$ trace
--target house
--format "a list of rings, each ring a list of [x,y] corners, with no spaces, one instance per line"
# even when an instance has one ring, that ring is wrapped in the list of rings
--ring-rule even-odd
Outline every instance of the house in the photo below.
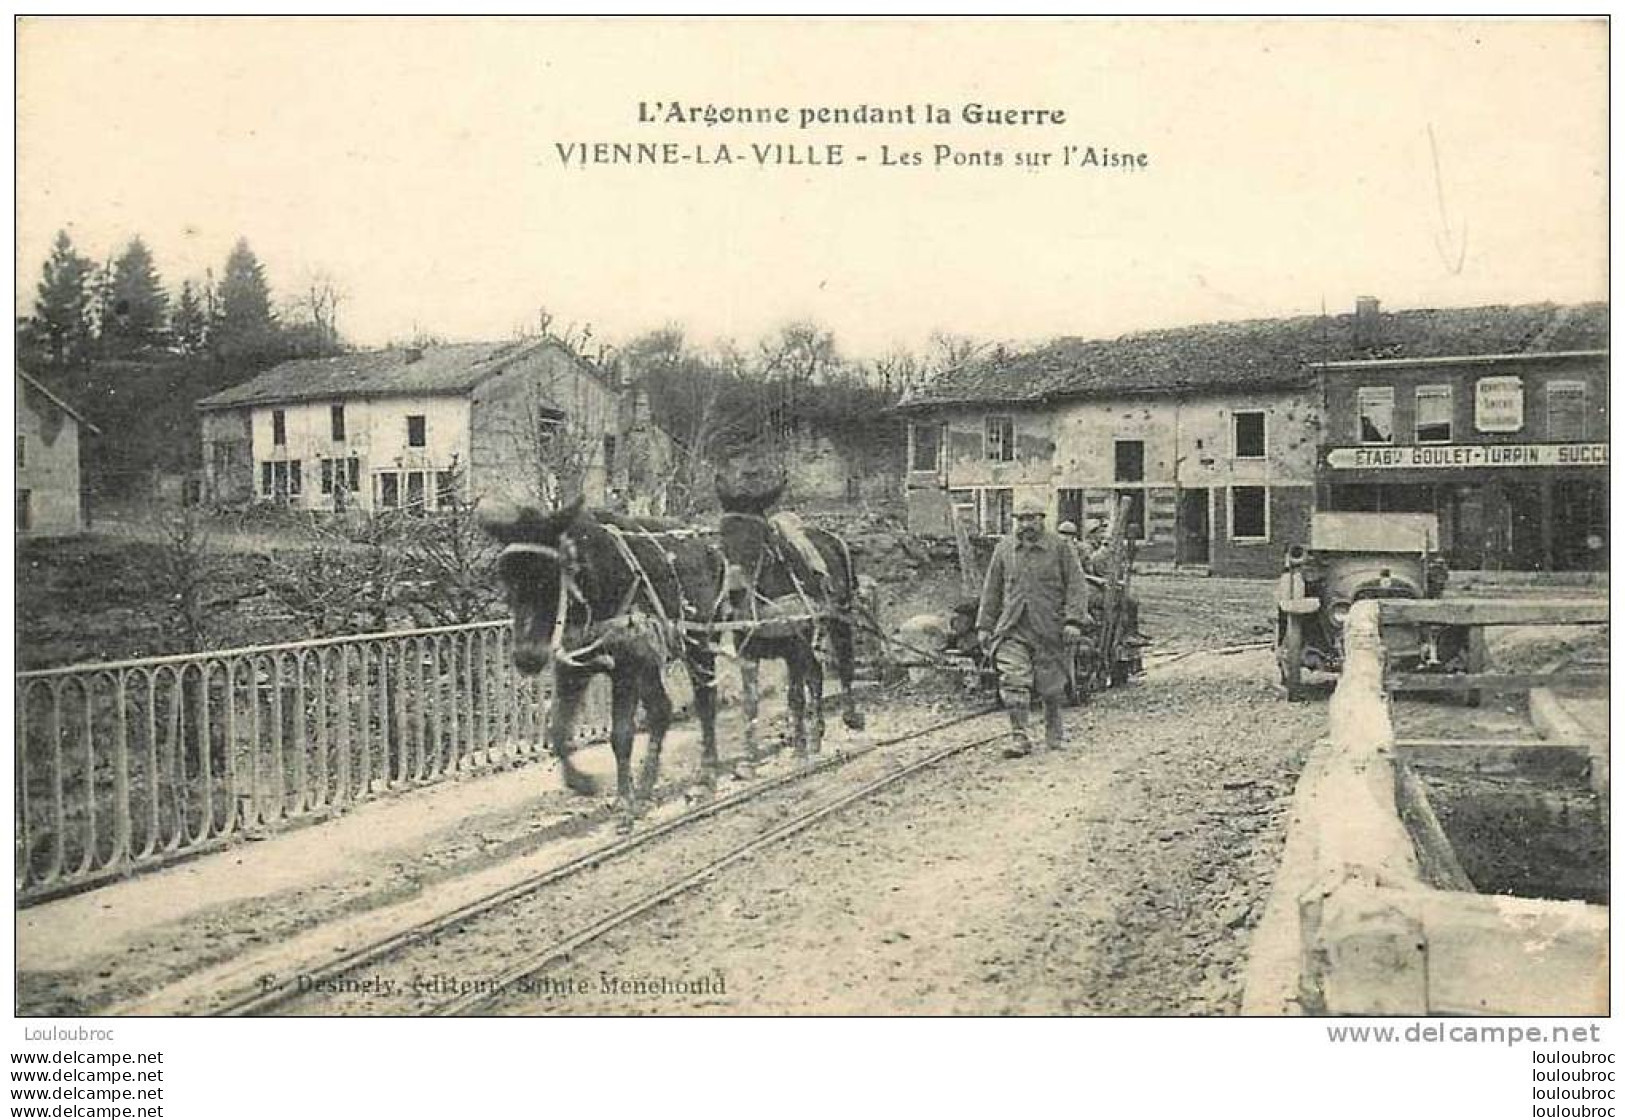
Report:
[[[1320,379],[1324,420],[1318,484],[1322,509],[1430,512],[1438,514],[1442,548],[1452,568],[1536,571],[1603,570],[1608,556],[1608,310],[1603,304],[1574,307],[1529,307],[1379,316],[1377,356],[1312,363]],[[1429,315],[1451,321],[1428,323]]]
[[[18,534],[34,536],[75,534],[85,529],[80,460],[81,430],[101,434],[81,414],[32,376],[18,369],[15,383],[18,406],[16,440],[15,529]]]
[[[1106,517],[1115,499],[1128,498],[1128,531],[1143,559],[1205,565],[1217,572],[1261,575],[1278,567],[1282,542],[1300,537],[1313,502],[1317,426],[1314,378],[1298,354],[1307,328],[1290,321],[1223,324],[1143,333],[1112,340],[1064,338],[1024,352],[998,351],[942,375],[898,406],[909,421],[908,523],[926,535],[950,532],[955,515],[983,534],[1007,533],[1014,500],[1027,493],[1040,497],[1052,511],[1051,523]]]
[[[595,505],[629,505],[633,494],[657,501],[670,452],[639,390],[621,384],[616,374],[591,365],[555,340],[394,348],[283,363],[248,381],[200,400],[205,500],[226,505],[268,500],[307,510],[436,509],[456,499],[471,498],[508,503],[549,503],[561,493],[581,492]]]
[[[1129,498],[1129,529],[1145,559],[1203,566],[1217,574],[1266,575],[1276,571],[1285,546],[1305,539],[1309,514],[1315,507],[1358,508],[1374,499],[1338,487],[1371,483],[1369,474],[1334,475],[1327,465],[1328,433],[1342,438],[1359,409],[1337,386],[1345,363],[1509,354],[1572,347],[1571,338],[1591,338],[1607,311],[1596,305],[1383,312],[1376,300],[1362,298],[1353,313],[1223,323],[1138,333],[1107,340],[1064,338],[1021,352],[998,351],[945,373],[897,406],[908,423],[907,517],[913,532],[946,535],[956,515],[982,534],[1008,533],[1013,500],[1025,493],[1037,495],[1050,506],[1052,522],[1104,516],[1114,499]],[[1591,500],[1576,491],[1570,502]]]

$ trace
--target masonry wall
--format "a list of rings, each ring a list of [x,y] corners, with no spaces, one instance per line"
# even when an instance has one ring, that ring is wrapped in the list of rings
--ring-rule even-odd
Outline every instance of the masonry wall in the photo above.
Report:
[[[926,535],[950,533],[949,511],[959,495],[989,488],[1008,488],[1014,497],[1034,493],[1045,502],[1054,524],[1063,518],[1108,518],[1115,498],[1126,496],[1143,504],[1144,536],[1137,547],[1140,559],[1206,564],[1221,574],[1270,574],[1287,542],[1303,539],[1313,498],[1318,442],[1317,389],[1308,387],[1213,394],[1064,401],[1040,410],[1006,413],[995,408],[961,409],[912,419],[913,425],[940,425],[946,436],[937,469],[923,470],[911,450],[905,492],[910,528]],[[1267,513],[1262,534],[1233,532],[1233,492],[1238,488],[1262,489]],[[988,415],[1012,414],[1016,436],[1014,462],[990,462],[985,435]],[[1237,444],[1236,413],[1263,414],[1263,454],[1241,454]],[[1119,462],[1119,444],[1124,444],[1129,463]],[[1136,464],[1131,449],[1136,442],[1142,451]],[[1208,528],[1205,543],[1197,539],[1202,524]]]
[[[251,410],[247,408],[209,409],[201,413],[202,463],[205,501],[216,504],[239,505],[254,501],[257,495],[252,450]]]
[[[604,435],[616,435],[615,463],[611,465],[624,486],[629,470],[621,435],[616,393],[561,348],[544,346],[477,386],[471,396],[470,431],[470,484],[475,495],[487,500],[516,505],[547,503],[554,497],[544,476],[567,467],[581,471],[583,491],[590,505],[604,505],[613,485],[606,473]],[[550,452],[538,450],[536,423],[555,409],[565,413],[565,428]]]
[[[78,422],[18,377],[18,411],[15,434],[21,440],[22,452],[16,475],[17,531],[29,535],[75,534],[84,528],[81,496]],[[22,524],[26,504],[27,526]]]
[[[256,493],[261,500],[277,498],[298,509],[323,510],[335,509],[335,493],[322,490],[322,459],[343,463],[353,458],[358,461],[359,486],[345,499],[369,510],[378,506],[379,476],[388,473],[450,471],[468,462],[468,401],[455,396],[397,396],[255,406],[250,412],[250,442]],[[300,462],[300,492],[282,497],[266,484],[265,465]],[[408,416],[424,416],[424,447],[411,447],[408,441]],[[344,406],[344,439],[333,439],[332,405]],[[275,442],[275,413],[283,414],[284,443]]]
[[[850,432],[830,433],[802,423],[790,439],[785,458],[789,480],[785,501],[800,509],[834,509],[875,512],[901,512],[906,436],[893,424],[866,426]]]

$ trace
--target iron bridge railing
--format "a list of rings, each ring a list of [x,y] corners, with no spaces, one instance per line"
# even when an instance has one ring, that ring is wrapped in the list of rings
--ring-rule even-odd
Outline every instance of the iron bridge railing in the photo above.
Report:
[[[16,887],[19,902],[33,901],[301,818],[325,816],[382,793],[536,757],[542,747],[548,677],[523,677],[513,668],[511,625],[507,620],[20,672],[16,676]],[[590,739],[604,720],[592,695],[577,734]]]

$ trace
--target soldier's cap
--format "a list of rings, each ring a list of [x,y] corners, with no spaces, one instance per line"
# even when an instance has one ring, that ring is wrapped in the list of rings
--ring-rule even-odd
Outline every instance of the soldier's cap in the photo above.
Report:
[[[1015,503],[1013,512],[1016,517],[1029,516],[1045,516],[1047,512],[1045,503],[1040,497],[1030,495],[1019,498]]]
[[[1061,522],[1057,527],[1057,532],[1062,535],[1071,536],[1076,536],[1078,532],[1078,528],[1076,524],[1069,520]]]
[[[1087,535],[1104,530],[1105,524],[1100,519],[1090,518],[1084,523],[1084,534]]]

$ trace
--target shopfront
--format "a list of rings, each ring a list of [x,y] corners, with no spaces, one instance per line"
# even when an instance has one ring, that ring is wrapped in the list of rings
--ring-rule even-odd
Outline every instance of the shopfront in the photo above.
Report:
[[[1585,352],[1325,363],[1320,367],[1325,405],[1325,432],[1318,472],[1318,505],[1322,509],[1436,513],[1440,519],[1441,544],[1453,569],[1576,571],[1607,569],[1608,547],[1607,353]]]

